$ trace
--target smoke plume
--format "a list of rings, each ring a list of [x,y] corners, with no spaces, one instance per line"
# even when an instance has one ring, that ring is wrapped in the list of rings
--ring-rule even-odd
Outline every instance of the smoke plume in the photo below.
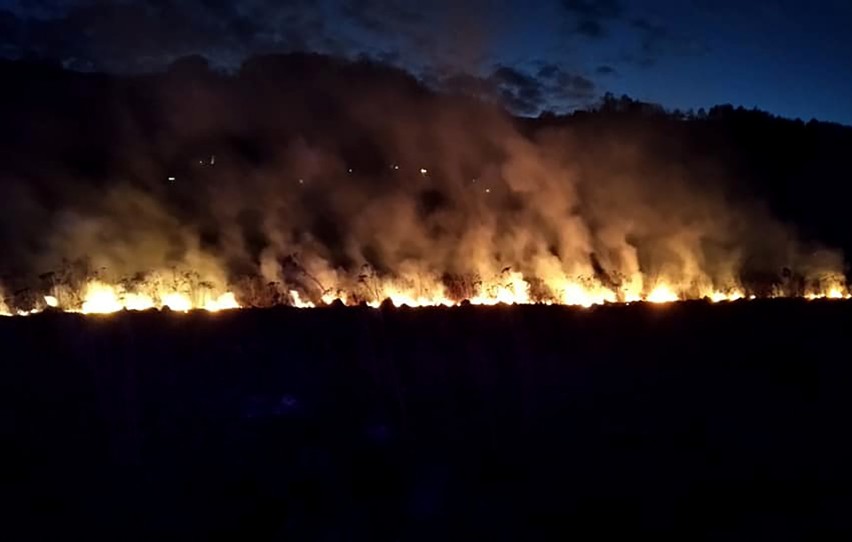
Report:
[[[0,248],[7,306],[30,310],[47,294],[68,308],[82,303],[91,280],[154,296],[166,286],[197,298],[233,291],[242,306],[328,301],[379,302],[387,296],[410,300],[471,299],[591,303],[643,299],[662,284],[680,299],[720,292],[801,295],[842,283],[842,256],[799,241],[793,229],[773,218],[767,208],[741,189],[721,165],[643,123],[628,121],[570,122],[517,119],[495,105],[429,91],[407,74],[379,65],[314,56],[292,55],[251,58],[236,75],[213,73],[199,60],[181,62],[167,74],[116,79],[48,70],[20,75],[3,98],[16,134],[3,144],[14,152],[2,175],[6,196],[0,203]]]

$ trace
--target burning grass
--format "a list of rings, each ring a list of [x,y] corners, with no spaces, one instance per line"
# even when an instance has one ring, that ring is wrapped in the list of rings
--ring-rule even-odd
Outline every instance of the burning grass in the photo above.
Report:
[[[590,276],[571,278],[565,275],[556,275],[545,278],[529,277],[508,268],[486,280],[479,275],[444,275],[439,278],[417,275],[409,277],[384,276],[366,267],[354,280],[341,276],[340,282],[331,287],[325,287],[321,281],[309,275],[294,284],[265,282],[259,278],[243,278],[230,284],[204,279],[197,273],[173,269],[110,282],[105,272],[75,278],[67,273],[59,277],[55,273],[43,274],[41,287],[20,289],[0,300],[0,314],[24,316],[48,310],[87,314],[108,314],[122,311],[169,310],[175,312],[202,310],[210,312],[256,307],[289,306],[300,308],[314,308],[337,303],[350,306],[361,305],[377,308],[386,302],[396,307],[416,307],[472,305],[562,305],[588,308],[596,305],[642,303],[664,304],[693,300],[707,300],[714,303],[763,298],[846,299],[852,297],[842,277],[833,273],[813,278],[750,284],[736,281],[726,285],[715,285],[710,281],[677,282],[673,279],[657,278],[651,280],[638,274],[629,280],[608,283]]]

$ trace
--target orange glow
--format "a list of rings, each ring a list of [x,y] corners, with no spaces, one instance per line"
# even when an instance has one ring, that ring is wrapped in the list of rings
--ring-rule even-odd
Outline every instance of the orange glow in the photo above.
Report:
[[[122,288],[97,281],[93,281],[87,284],[83,296],[83,301],[79,310],[62,307],[70,312],[80,312],[84,314],[110,314],[124,310],[133,311],[140,311],[167,308],[176,312],[187,312],[191,310],[201,309],[213,312],[241,308],[233,292],[226,292],[216,297],[209,297],[200,302],[195,303],[189,295],[184,293],[164,291],[151,293],[125,292]],[[54,297],[50,302],[46,296],[45,300],[48,306],[58,306],[58,301]]]
[[[693,299],[706,299],[714,303],[758,298],[734,282],[726,288],[712,288],[708,282],[658,280],[652,288],[641,274],[629,277],[619,284],[607,285],[586,275],[576,280],[556,271],[550,278],[533,280],[522,273],[506,269],[489,280],[472,280],[462,284],[461,290],[452,290],[439,279],[415,273],[410,276],[385,278],[369,275],[357,283],[340,283],[322,293],[292,289],[279,292],[287,305],[307,309],[339,302],[345,305],[365,304],[378,309],[386,299],[395,307],[457,306],[466,301],[473,305],[555,304],[588,308],[596,305],[641,302],[664,304]],[[162,273],[149,280],[113,283],[102,280],[92,280],[84,284],[79,293],[67,287],[56,287],[40,297],[35,307],[18,308],[0,300],[0,315],[30,315],[48,308],[85,314],[109,314],[122,311],[169,310],[180,313],[198,310],[217,312],[242,308],[238,294],[221,285],[223,281],[209,280],[195,284],[162,278]],[[828,280],[811,284],[802,298],[840,300],[852,298],[842,279],[835,276]],[[777,285],[766,297],[785,297],[791,295]],[[332,274],[327,282],[333,282],[337,275]]]
[[[678,301],[679,299],[678,295],[667,285],[659,285],[652,290],[644,300],[651,303],[666,303]]]

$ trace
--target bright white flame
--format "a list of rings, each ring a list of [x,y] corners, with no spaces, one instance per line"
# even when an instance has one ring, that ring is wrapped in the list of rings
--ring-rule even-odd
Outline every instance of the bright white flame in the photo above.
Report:
[[[603,289],[599,291],[586,288],[580,284],[572,283],[564,287],[561,302],[567,305],[575,305],[588,308],[593,305],[609,302],[615,302],[617,299],[615,293],[611,291]]]
[[[85,314],[106,314],[121,311],[123,308],[113,287],[99,282],[91,282],[87,285],[82,306],[82,312]]]
[[[187,312],[193,308],[192,303],[188,296],[178,293],[168,293],[162,297],[162,303],[163,307],[168,307],[170,310],[178,312]]]
[[[217,298],[207,301],[204,306],[204,309],[211,312],[218,312],[224,310],[228,310],[240,308],[240,306],[236,299],[235,295],[231,292],[226,292]]]
[[[718,291],[713,292],[708,296],[711,301],[715,303],[727,301],[735,301],[741,299],[745,297],[744,293],[738,290],[728,292]]]
[[[155,307],[154,301],[149,295],[129,293],[123,296],[124,307],[128,310],[137,311],[142,311],[151,309]]]
[[[674,302],[679,300],[678,295],[669,287],[665,285],[660,285],[653,289],[648,295],[646,300],[651,303],[665,303]]]
[[[309,301],[303,301],[298,291],[292,290],[289,292],[293,306],[299,308],[313,308],[316,306]]]
[[[59,305],[58,299],[56,297],[49,295],[45,295],[44,300],[47,306],[53,308],[57,308]]]
[[[511,272],[505,279],[501,279],[501,283],[496,285],[484,292],[471,298],[470,303],[476,305],[517,304],[528,304],[532,302],[529,296],[529,285],[518,272]]]
[[[835,288],[830,289],[826,296],[827,297],[831,299],[843,299],[844,297],[844,293],[839,288],[835,287]]]

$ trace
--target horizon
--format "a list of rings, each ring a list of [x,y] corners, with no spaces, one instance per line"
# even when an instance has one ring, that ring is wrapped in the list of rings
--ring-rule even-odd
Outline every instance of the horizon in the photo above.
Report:
[[[442,82],[430,81],[402,67],[364,56],[352,58],[317,52],[302,51],[261,53],[244,58],[238,65],[225,67],[215,65],[204,54],[191,54],[176,58],[169,63],[146,71],[134,72],[111,72],[103,70],[88,70],[64,65],[58,59],[32,56],[13,59],[0,58],[0,62],[61,70],[68,73],[123,78],[140,78],[152,76],[168,76],[181,62],[202,60],[208,65],[204,68],[217,75],[228,77],[239,77],[241,71],[246,64],[254,59],[277,57],[313,57],[342,62],[351,66],[366,62],[373,65],[403,73],[412,78],[421,86],[435,93],[450,96],[462,96],[498,106],[513,117],[533,120],[551,118],[567,118],[577,113],[597,112],[602,106],[605,100],[616,100],[627,99],[634,103],[660,108],[666,115],[682,114],[693,120],[701,119],[701,110],[708,114],[714,109],[730,107],[736,110],[762,113],[777,119],[793,122],[826,124],[839,126],[845,128],[852,128],[852,122],[848,123],[812,117],[808,118],[785,116],[759,107],[727,102],[700,105],[685,109],[668,106],[663,103],[646,100],[627,94],[618,95],[612,92],[605,92],[594,100],[569,110],[543,109],[532,114],[527,114],[513,109],[510,104],[499,95],[478,95],[466,92],[465,88],[453,88],[448,85],[441,86]],[[468,74],[453,74],[457,76],[472,76]]]

